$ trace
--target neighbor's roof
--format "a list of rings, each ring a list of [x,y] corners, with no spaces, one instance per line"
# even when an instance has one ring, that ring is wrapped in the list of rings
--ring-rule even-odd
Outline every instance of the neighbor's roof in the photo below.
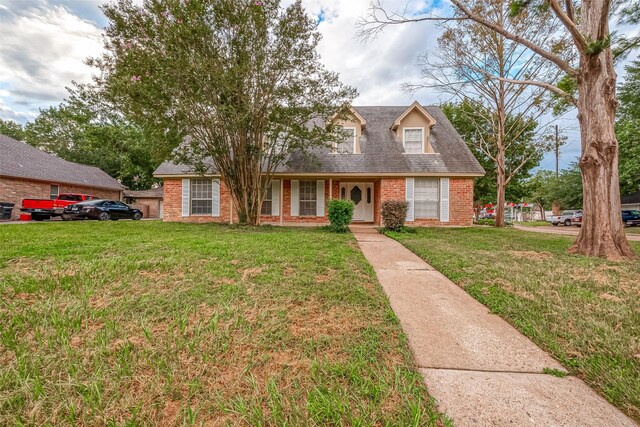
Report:
[[[424,108],[437,122],[431,129],[429,141],[435,153],[403,155],[402,140],[390,129],[395,120],[406,111],[407,106],[354,106],[353,108],[367,121],[367,125],[360,138],[361,154],[331,154],[327,148],[320,148],[312,151],[315,156],[292,155],[287,164],[281,166],[276,172],[282,174],[316,173],[321,174],[450,174],[473,175],[480,176],[484,174],[484,170],[450,122],[438,107],[429,106]],[[177,176],[194,174],[193,169],[187,165],[180,165],[170,162],[163,162],[154,173],[158,176]]]
[[[124,197],[137,198],[163,198],[163,187],[157,187],[159,188],[154,188],[147,190],[127,190],[123,192]]]
[[[621,203],[623,204],[627,204],[640,203],[640,191],[634,193],[632,193],[621,197]]]
[[[52,154],[47,153],[37,148],[4,135],[0,135],[0,176],[68,184],[106,189],[121,190],[125,188],[120,182],[110,176],[99,168],[66,161]]]

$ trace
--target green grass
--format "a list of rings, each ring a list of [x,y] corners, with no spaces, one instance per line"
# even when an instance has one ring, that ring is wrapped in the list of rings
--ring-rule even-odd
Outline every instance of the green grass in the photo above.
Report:
[[[525,222],[515,222],[514,224],[520,225],[523,226],[534,227],[547,226],[552,225],[548,222],[544,221],[529,221]]]
[[[1,226],[0,235],[0,425],[360,425],[432,425],[449,422],[439,416],[413,363],[406,339],[374,275],[350,234],[334,234],[314,229],[244,228],[210,225],[167,224],[158,222],[82,222]]]
[[[625,232],[628,234],[640,234],[640,226],[635,226],[633,227],[627,227],[625,228]]]
[[[583,379],[609,400],[636,420],[640,419],[640,261],[613,262],[595,258],[568,254],[566,251],[575,238],[516,230],[476,227],[463,229],[418,229],[416,234],[400,233],[388,233],[463,288],[493,312],[503,317],[537,344],[551,353],[573,374]],[[640,254],[640,242],[630,242],[636,251]]]

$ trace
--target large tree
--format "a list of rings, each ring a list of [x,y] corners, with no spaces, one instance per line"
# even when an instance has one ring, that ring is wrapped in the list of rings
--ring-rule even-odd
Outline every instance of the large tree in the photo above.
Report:
[[[555,172],[547,170],[539,170],[531,178],[526,181],[525,189],[529,198],[547,210],[552,209],[554,202],[561,209],[579,209],[583,203],[582,182],[581,171],[577,162],[572,162],[567,169],[561,170],[557,178]]]
[[[145,0],[140,7],[129,0],[121,0],[102,8],[110,23],[106,30],[106,55],[90,62],[102,71],[96,82],[127,116],[147,127],[156,128],[160,139],[164,130],[171,130],[184,139],[178,158],[198,166],[198,172],[216,172],[229,189],[241,222],[257,224],[265,190],[274,172],[293,151],[304,151],[339,140],[343,136],[327,122],[355,96],[355,90],[340,84],[337,74],[327,71],[321,63],[316,49],[320,38],[315,22],[303,9],[299,0],[285,8],[278,1],[228,0]],[[206,158],[212,160],[213,170],[207,168]]]
[[[626,79],[619,89],[620,107],[618,111],[616,126],[616,133],[619,143],[620,156],[619,160],[620,184],[622,194],[628,194],[640,191],[640,60],[635,60],[626,67]]]
[[[433,52],[428,52],[420,56],[419,65],[424,79],[419,83],[406,84],[406,88],[415,90],[423,87],[432,88],[451,97],[466,106],[461,112],[467,122],[478,129],[473,139],[475,150],[490,161],[490,169],[496,181],[496,227],[505,227],[505,198],[507,186],[523,167],[550,149],[550,140],[543,134],[544,128],[537,128],[537,119],[547,112],[551,99],[543,88],[518,84],[504,79],[491,79],[493,75],[511,79],[529,78],[554,83],[561,77],[561,72],[555,67],[524,48],[518,43],[471,20],[457,19],[440,24],[444,29],[438,40],[438,48]],[[545,20],[526,15],[511,16],[509,0],[468,0],[468,7],[476,13],[494,21],[510,32],[519,34],[544,47],[562,49],[569,42],[564,38],[553,35],[557,21],[549,10]],[[463,17],[461,12],[457,12],[455,18]]]
[[[98,167],[120,181],[130,189],[149,189],[154,182],[153,171],[169,154],[175,145],[163,145],[151,143],[152,139],[143,129],[127,120],[102,98],[95,88],[77,85],[69,90],[69,97],[60,105],[41,110],[39,114],[33,121],[26,124],[24,132],[24,140],[28,143],[67,160]]]
[[[473,8],[475,0],[450,0],[454,11],[451,16],[407,15],[385,11],[379,2],[373,4],[370,15],[363,22],[362,37],[374,36],[387,25],[435,20],[440,22],[455,20],[473,21],[490,31],[517,43],[524,49],[535,54],[546,63],[553,64],[566,75],[562,85],[531,79],[526,75],[518,76],[487,75],[492,79],[504,82],[544,88],[576,107],[580,126],[582,152],[579,164],[582,171],[583,191],[583,226],[570,252],[616,259],[635,258],[635,254],[626,238],[621,217],[618,163],[619,150],[615,133],[616,95],[616,74],[614,68],[614,54],[620,55],[638,46],[640,37],[626,39],[620,32],[612,35],[609,24],[610,18],[617,13],[628,22],[637,24],[640,20],[640,5],[639,1],[591,0],[511,0],[511,17],[528,16],[538,20],[548,19],[549,10],[560,23],[553,33],[570,37],[571,45],[559,49],[549,48],[505,27],[500,21]]]
[[[24,141],[24,129],[23,125],[19,123],[12,120],[5,120],[0,118],[0,135],[4,135],[20,141]]]
[[[486,171],[485,176],[477,179],[474,186],[474,198],[476,206],[502,199],[502,209],[497,209],[504,224],[504,200],[520,200],[525,194],[523,182],[530,174],[531,169],[538,165],[549,145],[547,141],[536,132],[538,127],[536,120],[531,117],[522,117],[519,113],[507,115],[505,121],[507,132],[503,135],[504,149],[500,150],[500,146],[497,142],[494,116],[487,107],[476,101],[467,98],[458,103],[446,103],[442,105],[443,111]],[[498,162],[500,155],[505,157]]]

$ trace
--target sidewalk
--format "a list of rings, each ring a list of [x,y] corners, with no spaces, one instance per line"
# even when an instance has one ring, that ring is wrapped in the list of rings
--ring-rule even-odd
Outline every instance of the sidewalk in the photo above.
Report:
[[[566,371],[559,363],[499,317],[489,313],[488,309],[399,243],[379,233],[370,226],[351,226],[352,230],[364,255],[373,267],[408,338],[417,365],[424,378],[430,394],[437,400],[438,408],[453,419],[456,426],[503,426],[507,425],[554,426],[635,426],[634,422],[596,393],[579,379],[569,376],[562,378],[542,373],[545,368]]]
[[[577,228],[573,228],[561,226],[548,226],[532,227],[520,225],[514,225],[514,228],[519,230],[526,231],[551,234],[577,236],[579,232]],[[640,234],[625,233],[629,241],[640,241]]]

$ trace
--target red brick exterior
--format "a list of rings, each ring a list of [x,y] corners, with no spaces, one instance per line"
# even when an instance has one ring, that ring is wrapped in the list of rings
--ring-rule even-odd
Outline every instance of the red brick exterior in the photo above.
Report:
[[[156,198],[148,198],[136,197],[134,203],[130,205],[141,210],[143,213],[145,218],[160,218],[160,206],[162,202],[162,199]]]
[[[226,223],[230,222],[230,195],[226,186],[221,183],[221,217],[214,217],[207,215],[182,217],[182,179],[165,179],[164,186],[164,221],[196,222],[217,222]],[[472,221],[473,199],[473,178],[450,178],[450,221],[442,224],[438,219],[428,220],[418,220],[407,224],[410,225],[457,225],[471,225]],[[381,224],[380,212],[382,202],[388,200],[405,200],[405,177],[397,178],[382,178],[374,181],[374,224]],[[328,222],[327,215],[327,207],[330,197],[329,190],[330,180],[325,178],[325,215],[321,217],[291,217],[291,180],[286,178],[283,182],[282,203],[282,221],[286,223],[311,223],[324,224]],[[340,198],[340,179],[332,179],[332,196],[334,198]],[[261,222],[277,223],[281,220],[280,216],[261,216]],[[237,215],[234,209],[233,222],[237,222]]]
[[[20,215],[20,209],[23,199],[27,198],[46,199],[50,198],[51,185],[59,185],[59,193],[74,193],[94,195],[101,198],[116,200],[120,200],[121,196],[121,191],[117,190],[111,190],[56,183],[51,183],[21,179],[0,177],[0,202],[9,202],[15,204],[12,214],[12,219],[18,219]]]
[[[450,225],[468,226],[472,225],[473,217],[473,204],[474,200],[473,196],[474,186],[474,182],[473,178],[452,178],[450,181]]]

